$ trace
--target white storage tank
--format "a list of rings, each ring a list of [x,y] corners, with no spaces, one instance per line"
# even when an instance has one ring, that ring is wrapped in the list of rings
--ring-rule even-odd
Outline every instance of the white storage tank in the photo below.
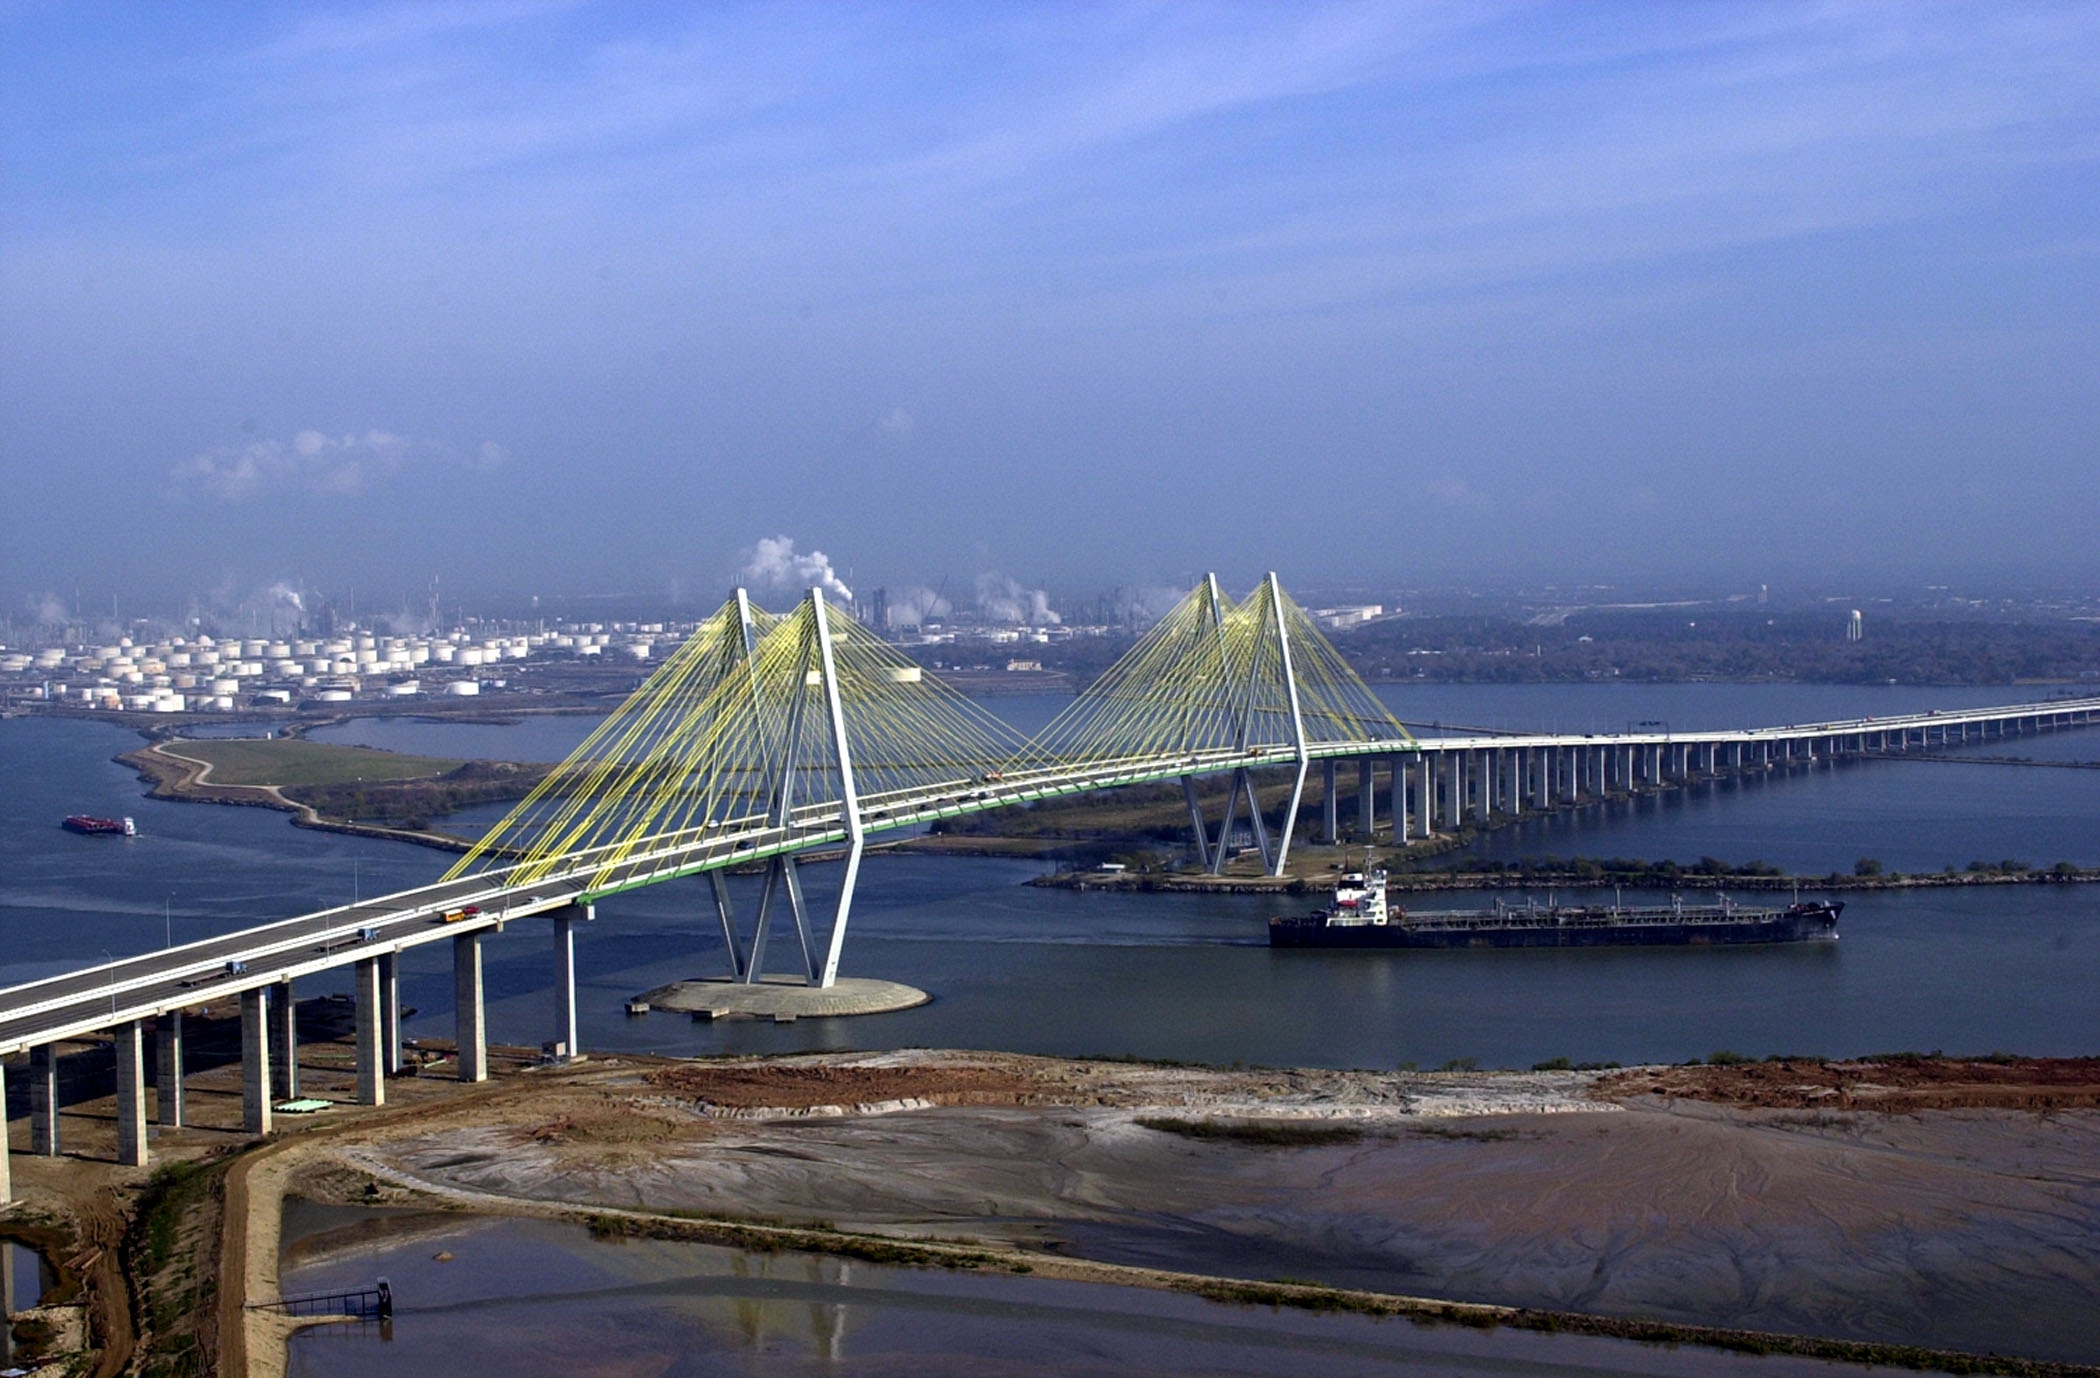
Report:
[[[412,697],[421,693],[421,685],[419,681],[409,680],[387,685],[385,692],[388,697]]]
[[[481,685],[476,681],[470,679],[449,682],[445,685],[443,693],[448,696],[475,696],[481,692]]]
[[[348,702],[353,699],[353,695],[349,690],[341,689],[324,689],[316,692],[313,696],[315,700],[328,703],[343,702]]]
[[[211,680],[209,684],[210,691],[215,694],[228,694],[237,693],[240,687],[238,678],[230,677],[222,677]]]

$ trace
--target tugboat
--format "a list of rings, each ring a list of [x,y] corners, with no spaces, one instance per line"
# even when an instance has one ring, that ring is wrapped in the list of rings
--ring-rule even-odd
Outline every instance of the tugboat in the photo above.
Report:
[[[1271,947],[1440,949],[1648,945],[1685,946],[1763,944],[1836,939],[1842,902],[1797,900],[1784,908],[1744,907],[1723,896],[1717,903],[1689,905],[1676,896],[1669,905],[1627,906],[1615,901],[1609,905],[1511,904],[1499,900],[1486,909],[1412,912],[1387,904],[1384,870],[1347,870],[1338,881],[1330,908],[1307,915],[1270,918],[1269,933]]]
[[[83,815],[73,815],[62,819],[60,826],[69,831],[84,835],[110,835],[133,837],[138,834],[134,820],[128,816],[118,819],[114,819]]]

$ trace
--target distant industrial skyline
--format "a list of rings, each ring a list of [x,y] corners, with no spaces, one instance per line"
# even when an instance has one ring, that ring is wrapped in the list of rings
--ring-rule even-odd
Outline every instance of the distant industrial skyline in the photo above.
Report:
[[[0,601],[9,617],[146,590],[213,590],[234,603],[280,582],[398,599],[435,576],[463,597],[609,592],[700,604],[736,582],[837,581],[1032,606],[1044,590],[1173,587],[1192,571],[1373,588],[1616,579],[1645,584],[2100,580],[2090,527],[2100,488],[2100,10],[2084,5],[1741,6],[1374,4],[1174,7],[497,4],[8,8],[0,22]]]

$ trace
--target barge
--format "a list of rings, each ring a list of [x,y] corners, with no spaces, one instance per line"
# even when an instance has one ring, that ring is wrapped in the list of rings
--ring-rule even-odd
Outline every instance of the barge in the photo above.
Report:
[[[1338,882],[1331,907],[1311,914],[1270,918],[1269,937],[1271,947],[1439,949],[1626,946],[1718,946],[1836,940],[1841,901],[1796,901],[1783,907],[1747,906],[1723,897],[1711,904],[1686,904],[1680,896],[1665,905],[1510,903],[1499,900],[1485,909],[1413,912],[1387,903],[1385,871],[1347,871]]]
[[[85,815],[75,815],[62,818],[60,827],[80,835],[112,835],[129,837],[137,835],[137,829],[133,819],[128,816],[120,819],[105,818]]]

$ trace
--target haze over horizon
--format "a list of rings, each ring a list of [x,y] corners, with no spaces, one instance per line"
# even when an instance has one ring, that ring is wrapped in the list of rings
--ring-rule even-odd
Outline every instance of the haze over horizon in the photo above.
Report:
[[[171,6],[0,4],[0,603],[17,616],[56,591],[257,590],[282,579],[391,597],[439,578],[459,593],[627,591],[711,598],[753,567],[810,580],[813,550],[858,585],[994,580],[992,597],[1278,568],[1293,586],[1517,579],[2100,578],[2100,7],[2073,5],[624,6],[583,3]]]

